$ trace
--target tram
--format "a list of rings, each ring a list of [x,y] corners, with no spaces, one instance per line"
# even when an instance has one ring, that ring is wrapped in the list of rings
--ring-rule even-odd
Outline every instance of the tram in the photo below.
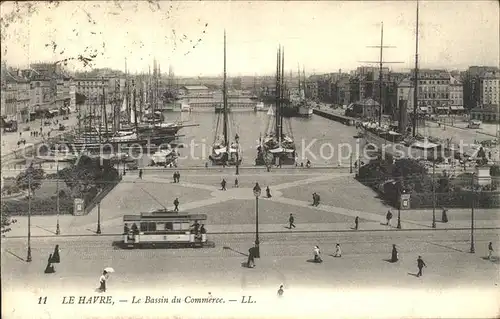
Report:
[[[175,211],[160,210],[148,213],[142,213],[139,215],[123,215],[124,226],[123,241],[123,246],[127,248],[162,247],[215,247],[214,243],[207,240],[207,235],[204,227],[204,223],[207,219],[206,214],[183,214]]]

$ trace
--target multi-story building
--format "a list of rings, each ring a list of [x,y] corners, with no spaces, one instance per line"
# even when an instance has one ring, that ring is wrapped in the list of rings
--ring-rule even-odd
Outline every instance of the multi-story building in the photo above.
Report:
[[[448,72],[444,70],[419,70],[418,98],[419,108],[428,113],[447,113],[450,105],[449,95],[450,77]]]
[[[486,72],[482,74],[479,78],[479,106],[490,105],[499,105],[500,99],[500,73],[494,71],[492,72]]]
[[[306,88],[305,92],[306,98],[313,99],[318,99],[319,95],[318,84],[317,80],[313,79],[308,79],[305,84]]]
[[[414,89],[413,80],[409,77],[399,82],[397,89],[397,109],[399,110],[403,104],[407,106],[407,112],[411,113],[413,112],[414,102]]]
[[[494,96],[494,88],[500,72],[499,67],[481,66],[471,66],[463,75],[463,89],[464,107],[467,109],[479,108],[486,104],[487,105],[486,101],[492,100],[499,95]],[[489,89],[490,85],[492,87],[491,96]],[[497,88],[498,93],[498,85]]]
[[[463,89],[463,85],[461,81],[459,81],[456,77],[452,75],[450,78],[449,96],[450,98],[450,113],[460,113],[464,111]]]
[[[12,70],[5,69],[4,76],[2,83],[2,91],[1,93],[2,97],[1,101],[2,105],[2,116],[10,120],[25,121],[28,115],[30,103],[30,95],[29,80],[23,77],[22,72],[11,69]]]

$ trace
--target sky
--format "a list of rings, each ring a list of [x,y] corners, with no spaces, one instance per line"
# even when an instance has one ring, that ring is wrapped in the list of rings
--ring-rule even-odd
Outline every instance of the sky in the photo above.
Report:
[[[316,2],[228,1],[158,1],[78,1],[64,2],[3,2],[0,8],[2,19],[2,57],[9,65],[22,67],[38,61],[51,62],[93,55],[92,67],[105,67],[124,70],[126,58],[129,72],[147,72],[155,57],[165,73],[171,65],[175,74],[181,76],[199,76],[220,75],[223,71],[223,36],[225,28],[227,35],[227,68],[229,76],[264,74],[273,74],[275,70],[277,46],[283,45],[285,53],[285,70],[296,72],[298,65],[305,67],[307,73],[317,74],[355,69],[358,65],[371,65],[360,61],[378,61],[381,50],[367,47],[380,45],[381,25],[383,21],[384,45],[396,47],[384,49],[383,56],[384,61],[401,62],[387,65],[394,70],[407,70],[414,67],[416,11],[416,1],[320,1]],[[499,65],[499,7],[497,1],[420,1],[419,62],[422,68],[466,69],[470,65]],[[85,70],[90,68],[79,61],[70,61],[70,69]]]

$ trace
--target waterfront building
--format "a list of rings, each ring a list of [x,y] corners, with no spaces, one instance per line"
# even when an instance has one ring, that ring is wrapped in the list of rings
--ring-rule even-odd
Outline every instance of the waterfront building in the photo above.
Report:
[[[470,110],[470,116],[471,120],[480,120],[480,121],[493,123],[500,124],[500,109],[498,105],[483,105],[482,107],[474,108]]]
[[[497,99],[498,102],[499,87],[498,84],[498,76],[500,75],[500,71],[498,67],[486,66],[471,66],[463,75],[463,91],[464,107],[467,109],[479,108],[483,105],[488,105],[488,102]],[[495,92],[495,86],[496,88],[496,95]]]
[[[182,92],[184,96],[192,96],[205,95],[209,93],[209,90],[207,86],[203,85],[186,85],[181,88],[181,92]]]
[[[449,90],[450,94],[450,113],[453,114],[463,113],[465,109],[464,110],[463,91],[463,86],[462,82],[457,79],[456,77],[452,76],[450,78],[450,86]]]

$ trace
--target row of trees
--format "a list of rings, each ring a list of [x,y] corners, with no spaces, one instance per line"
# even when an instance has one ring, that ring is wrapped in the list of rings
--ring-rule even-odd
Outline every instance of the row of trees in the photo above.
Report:
[[[432,207],[434,198],[431,194],[436,194],[436,206],[442,206],[469,207],[473,196],[478,206],[487,208],[494,207],[500,207],[500,197],[497,191],[500,170],[498,166],[492,166],[489,171],[492,178],[492,184],[477,189],[473,184],[473,175],[469,173],[464,173],[458,176],[450,176],[446,171],[435,174],[434,178],[422,162],[411,159],[404,159],[394,160],[390,155],[385,158],[378,158],[359,168],[358,181],[377,190],[385,201],[394,206],[398,206],[399,194],[403,192],[411,194],[411,208]]]
[[[87,206],[102,189],[109,185],[115,186],[118,181],[119,177],[118,171],[114,168],[109,160],[101,160],[97,158],[92,158],[85,156],[81,156],[79,160],[70,166],[63,169],[56,173],[46,175],[43,169],[35,167],[32,165],[16,177],[15,184],[19,189],[28,191],[32,199],[32,213],[37,214],[56,214],[57,212],[55,197],[59,196],[60,213],[73,213],[73,202],[75,198],[83,198]],[[2,233],[9,231],[12,220],[11,216],[16,215],[28,215],[28,205],[27,201],[6,200],[2,202]],[[47,198],[35,198],[35,194],[46,180],[54,180],[57,179],[62,182],[70,189],[69,194],[61,189],[59,193]]]

